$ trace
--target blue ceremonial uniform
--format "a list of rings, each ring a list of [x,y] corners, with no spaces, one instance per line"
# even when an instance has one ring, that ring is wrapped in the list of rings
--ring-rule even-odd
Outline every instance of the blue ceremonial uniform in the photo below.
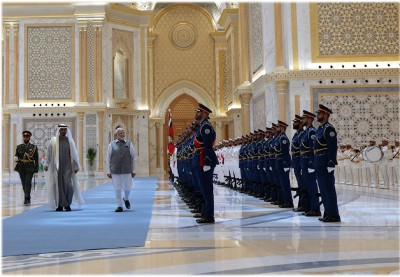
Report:
[[[308,207],[305,207],[306,212],[310,211],[314,211],[316,212],[320,211],[319,198],[316,194],[318,191],[318,189],[316,181],[315,172],[309,172],[309,169],[315,170],[314,165],[314,159],[313,144],[315,137],[316,132],[314,126],[308,126],[306,130],[302,132],[301,137],[301,142],[300,146],[301,154],[301,162],[302,178],[305,185],[308,202],[307,200]]]
[[[197,172],[199,189],[203,195],[204,203],[204,208],[202,209],[202,213],[205,218],[213,218],[214,214],[214,207],[213,184],[213,172],[216,165],[218,164],[218,160],[213,148],[213,146],[216,136],[216,134],[212,126],[208,120],[204,118],[195,134],[194,145],[196,148],[196,153],[193,158],[194,158],[194,162],[197,166]],[[210,166],[211,169],[206,171],[203,170],[203,166]]]
[[[305,197],[306,188],[301,175],[301,161],[300,148],[301,140],[300,142],[302,130],[298,130],[294,135],[292,139],[291,149],[292,161],[291,165],[294,170],[294,173],[297,181],[299,192],[298,190],[299,199],[298,208],[304,209],[305,204],[304,201],[307,201]]]
[[[320,125],[316,133],[316,138],[314,142],[314,150],[315,154],[314,161],[317,178],[322,200],[324,207],[324,218],[329,217],[329,218],[340,219],[338,208],[336,191],[335,188],[335,182],[334,171],[328,172],[327,168],[329,167],[334,168],[337,163],[337,134],[335,129],[328,121]]]
[[[275,145],[276,155],[275,153],[276,161],[276,169],[283,198],[283,204],[288,207],[293,205],[293,201],[291,193],[290,184],[290,177],[289,179],[290,170],[291,158],[289,153],[290,143],[288,138],[285,133],[278,135]]]

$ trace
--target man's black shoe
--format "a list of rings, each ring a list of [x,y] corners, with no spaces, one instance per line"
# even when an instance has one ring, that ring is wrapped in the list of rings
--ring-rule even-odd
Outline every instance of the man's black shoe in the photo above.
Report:
[[[27,199],[24,200],[24,205],[27,205],[29,203]]]
[[[123,208],[122,207],[118,207],[115,211],[116,212],[123,212]]]
[[[71,210],[70,206],[66,206],[68,207],[65,207],[65,211],[69,211],[67,212],[71,211]]]
[[[200,218],[203,216],[201,214],[197,213],[198,214],[194,214],[193,217],[196,218]]]
[[[196,222],[200,224],[205,223],[214,223],[215,221],[216,220],[212,217],[210,218],[201,218],[196,220]]]
[[[195,213],[201,213],[201,210],[197,209],[194,209],[189,212],[197,214]]]
[[[63,211],[63,207],[59,206],[56,208],[56,211]]]
[[[309,211],[305,214],[307,217],[320,216],[321,216],[321,212],[319,211],[311,211],[313,210]]]
[[[323,222],[324,220],[324,218],[320,217],[322,218],[318,218],[318,220]]]
[[[336,218],[338,217],[325,217],[324,219],[323,217],[323,222],[341,222],[341,221],[340,217]]]
[[[129,200],[125,200],[123,197],[123,199],[125,203],[125,207],[128,209],[130,209],[130,204]]]

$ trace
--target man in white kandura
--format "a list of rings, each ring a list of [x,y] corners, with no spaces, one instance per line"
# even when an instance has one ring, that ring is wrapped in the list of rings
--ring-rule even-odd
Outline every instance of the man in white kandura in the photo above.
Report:
[[[106,162],[106,166],[107,176],[112,179],[118,206],[115,212],[123,212],[121,194],[122,189],[124,189],[124,197],[125,207],[129,210],[131,206],[129,200],[129,196],[132,185],[132,178],[134,178],[136,174],[137,164],[135,152],[132,144],[130,140],[125,140],[125,131],[122,127],[118,127],[116,130],[117,139],[110,142],[108,149]]]
[[[84,203],[80,192],[79,183],[77,177],[77,172],[79,171],[80,165],[75,143],[71,133],[67,125],[63,124],[59,124],[55,137],[50,140],[45,157],[45,161],[44,166],[47,190],[48,194],[48,205],[57,211],[71,211],[71,204],[73,199],[79,206]]]

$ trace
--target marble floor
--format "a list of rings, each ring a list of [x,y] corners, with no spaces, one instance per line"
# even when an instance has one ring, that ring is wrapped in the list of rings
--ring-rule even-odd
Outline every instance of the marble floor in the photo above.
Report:
[[[323,223],[314,218],[305,217],[288,209],[282,209],[250,196],[219,186],[214,187],[216,224],[199,225],[166,177],[160,175],[155,197],[151,221],[146,243],[144,247],[138,247],[14,256],[2,258],[2,273],[8,275],[79,274],[114,275],[119,274],[160,275],[181,274],[185,275],[202,274],[240,275],[264,274],[325,275],[329,274],[400,275],[399,256],[399,233],[400,213],[399,190],[378,189],[343,185],[337,185],[339,207],[342,223]],[[23,206],[22,190],[18,179],[4,174],[2,180],[2,213],[3,219],[23,212],[46,203],[46,193],[43,179],[39,175],[32,197],[32,205],[28,207]],[[82,191],[109,181],[102,177],[90,178],[82,176],[80,180]]]

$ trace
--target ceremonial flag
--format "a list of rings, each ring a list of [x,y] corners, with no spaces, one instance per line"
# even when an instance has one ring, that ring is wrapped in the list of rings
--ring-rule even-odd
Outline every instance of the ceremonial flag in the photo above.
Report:
[[[170,109],[167,111],[169,111],[169,115],[168,128],[168,135],[172,137],[173,139],[174,135],[174,131],[172,123],[172,117]]]

